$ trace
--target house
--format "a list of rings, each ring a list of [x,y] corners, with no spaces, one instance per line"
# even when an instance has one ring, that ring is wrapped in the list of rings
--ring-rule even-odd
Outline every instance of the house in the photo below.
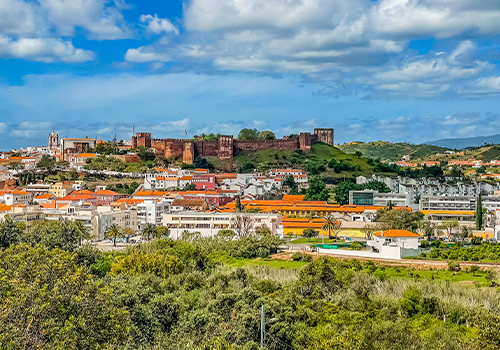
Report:
[[[192,176],[191,183],[192,183],[196,185],[196,189],[199,190],[214,190],[216,181],[215,182],[216,177],[215,174],[196,174],[196,173]]]
[[[375,232],[372,240],[367,241],[367,247],[371,248],[373,252],[378,254],[381,258],[396,259],[400,259],[405,256],[413,256],[405,254],[402,250],[413,250],[411,252],[415,256],[420,255],[419,246],[419,241],[420,235],[406,230],[384,230],[386,231]]]
[[[65,197],[74,191],[71,185],[71,184],[60,183],[56,183],[51,185],[48,191],[49,194],[53,194],[55,197],[60,198]]]
[[[233,230],[236,234],[238,230],[236,219],[238,214],[232,213],[196,212],[185,211],[181,213],[171,213],[163,214],[163,225],[169,228],[171,238],[176,239],[181,237],[183,232],[186,231],[193,233],[198,232],[204,237],[211,237],[217,235],[220,230]],[[253,213],[248,215],[248,228],[250,232],[259,226],[264,226],[270,229],[272,235],[283,236],[283,231],[281,221],[281,215],[277,214],[267,214]]]
[[[106,206],[113,202],[114,202],[121,198],[126,198],[127,196],[126,194],[122,194],[109,190],[100,190],[98,191],[93,193],[92,195],[97,198],[98,202],[97,200],[98,205],[104,205]]]

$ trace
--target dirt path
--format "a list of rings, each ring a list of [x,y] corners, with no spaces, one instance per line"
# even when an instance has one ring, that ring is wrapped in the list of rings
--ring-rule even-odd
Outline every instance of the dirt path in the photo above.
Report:
[[[423,260],[407,259],[400,260],[377,258],[368,258],[353,256],[335,256],[330,254],[307,251],[307,250],[300,251],[296,250],[290,251],[290,250],[272,255],[271,258],[285,260],[291,260],[291,256],[295,253],[299,252],[312,255],[314,259],[323,256],[333,257],[337,259],[348,260],[354,259],[361,260],[371,260],[376,264],[391,267],[403,266],[401,267],[410,266],[418,270],[426,270],[431,268],[436,269],[448,269],[448,261]],[[470,266],[475,265],[479,266],[483,269],[489,269],[500,270],[500,263],[487,263],[464,261],[456,261],[462,266]]]

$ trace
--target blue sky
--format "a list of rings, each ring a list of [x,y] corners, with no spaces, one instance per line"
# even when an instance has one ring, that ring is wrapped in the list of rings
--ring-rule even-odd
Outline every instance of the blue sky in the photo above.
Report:
[[[335,142],[383,140],[419,143],[444,138],[500,134],[499,100],[500,94],[500,0],[213,0],[160,1],[102,0],[0,0],[0,149],[46,143],[48,133],[54,129],[62,136],[110,138],[130,138],[132,131],[151,131],[154,137],[183,137],[186,129],[190,135],[212,132],[235,135],[244,127],[273,130],[280,136],[321,127],[335,127]]]

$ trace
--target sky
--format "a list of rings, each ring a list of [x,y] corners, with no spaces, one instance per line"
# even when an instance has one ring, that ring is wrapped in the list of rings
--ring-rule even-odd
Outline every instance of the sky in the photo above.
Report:
[[[312,132],[315,127],[335,127],[335,143],[381,140],[417,143],[446,138],[500,134],[500,0],[140,0],[0,0],[0,149],[46,145],[48,134],[54,130],[62,137],[131,138],[133,132],[148,131],[156,138],[177,138],[210,132],[236,135],[243,127],[274,131],[278,137],[300,132]]]

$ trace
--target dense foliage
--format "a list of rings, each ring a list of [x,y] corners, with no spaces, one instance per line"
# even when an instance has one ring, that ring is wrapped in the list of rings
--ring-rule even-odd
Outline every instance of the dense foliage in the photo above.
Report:
[[[491,243],[485,242],[480,245],[467,247],[463,247],[462,243],[457,243],[450,247],[446,244],[442,244],[438,247],[431,250],[430,254],[425,254],[424,252],[423,258],[438,259],[446,259],[462,261],[500,261],[500,244],[496,243]]]
[[[313,260],[310,254],[297,253],[293,257],[302,268],[298,270],[276,269],[264,266],[228,267],[227,262],[238,262],[245,258],[265,257],[275,252],[283,242],[263,228],[256,233],[235,239],[234,232],[228,230],[215,237],[205,238],[195,234],[185,234],[181,240],[161,239],[130,247],[119,253],[103,253],[85,244],[72,252],[59,249],[47,240],[36,246],[21,243],[0,251],[0,349],[180,349],[258,350],[260,338],[260,309],[264,306],[267,323],[265,327],[265,348],[274,350],[289,349],[328,350],[335,349],[378,350],[497,349],[500,344],[500,294],[491,287],[471,288],[438,280],[402,279],[388,278],[370,262],[338,260],[324,257]],[[7,227],[10,231],[23,230],[11,223]],[[37,229],[50,232],[50,226]]]
[[[349,181],[345,181],[340,183],[335,187],[333,191],[335,195],[335,202],[339,204],[349,204],[349,191],[362,190],[373,190],[377,191],[381,193],[386,193],[390,192],[390,190],[385,183],[377,181],[371,181],[364,184],[357,184],[353,182]]]

